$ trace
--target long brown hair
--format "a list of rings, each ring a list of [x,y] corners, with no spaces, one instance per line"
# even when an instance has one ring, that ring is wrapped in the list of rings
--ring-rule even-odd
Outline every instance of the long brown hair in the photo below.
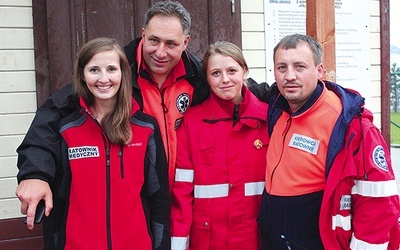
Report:
[[[90,107],[94,104],[94,97],[83,80],[84,76],[83,70],[87,63],[98,53],[106,51],[115,50],[118,54],[120,59],[121,77],[121,82],[120,87],[117,93],[117,100],[110,113],[103,117],[101,124],[109,140],[114,143],[119,144],[128,144],[131,140],[132,134],[129,122],[131,113],[132,106],[131,97],[132,99],[131,72],[130,67],[126,56],[123,49],[115,39],[102,37],[91,40],[82,47],[75,62],[73,81],[73,89],[74,93],[83,98],[87,105]]]

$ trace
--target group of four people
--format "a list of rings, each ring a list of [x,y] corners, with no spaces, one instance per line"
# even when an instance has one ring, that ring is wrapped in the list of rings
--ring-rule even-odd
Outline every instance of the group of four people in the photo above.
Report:
[[[240,49],[232,43],[222,41],[211,44],[202,61],[187,50],[191,22],[189,14],[179,2],[164,1],[155,3],[146,13],[142,36],[121,48],[113,38],[96,38],[81,48],[74,67],[73,82],[54,94],[39,109],[24,140],[18,149],[18,185],[16,194],[21,201],[21,212],[27,215],[27,225],[31,230],[38,201],[45,200],[44,236],[46,249],[342,249],[398,249],[400,242],[400,206],[389,151],[379,131],[372,123],[372,113],[363,107],[365,101],[359,94],[322,79],[324,71],[321,46],[311,37],[295,34],[283,38],[274,48],[274,71],[276,82],[270,87],[247,79],[248,67]]]

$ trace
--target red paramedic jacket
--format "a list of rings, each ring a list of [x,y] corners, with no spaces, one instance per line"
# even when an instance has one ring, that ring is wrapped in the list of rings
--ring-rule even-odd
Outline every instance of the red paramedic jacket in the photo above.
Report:
[[[242,249],[246,250],[259,249],[260,241],[257,220],[261,199],[261,195],[264,188],[264,177],[266,162],[266,152],[269,141],[266,118],[268,105],[258,100],[251,92],[244,88],[244,101],[238,105],[220,99],[213,94],[201,104],[191,108],[185,116],[183,123],[177,132],[178,138],[178,150],[175,183],[173,187],[173,204],[171,214],[171,243],[172,249]],[[237,119],[234,118],[234,110],[238,106]]]
[[[90,110],[81,99],[82,111],[71,115],[70,119],[61,127],[60,132],[68,150],[68,157],[71,176],[66,220],[65,249],[169,249],[169,192],[164,150],[162,146],[162,142],[155,119],[139,111],[135,101],[131,119],[132,141],[127,145],[117,145],[110,142],[98,122],[91,114]]]

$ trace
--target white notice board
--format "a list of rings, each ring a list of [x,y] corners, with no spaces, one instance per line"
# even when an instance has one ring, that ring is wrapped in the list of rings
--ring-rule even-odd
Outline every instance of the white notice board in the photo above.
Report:
[[[353,89],[357,91],[366,98],[366,106],[371,105],[371,89],[370,40],[370,31],[369,27],[370,21],[370,4],[364,0],[335,0],[336,54],[336,79],[337,83],[347,88]],[[306,34],[306,0],[266,0],[264,5],[265,11],[265,28],[266,60],[267,74],[266,78],[268,83],[274,83],[273,68],[273,49],[280,39],[289,34],[298,33]]]

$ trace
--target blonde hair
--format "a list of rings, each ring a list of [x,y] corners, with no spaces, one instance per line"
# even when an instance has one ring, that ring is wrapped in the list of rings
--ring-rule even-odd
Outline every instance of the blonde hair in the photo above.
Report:
[[[74,68],[73,85],[73,92],[82,98],[90,108],[94,103],[94,97],[83,80],[84,76],[83,70],[87,63],[97,54],[101,52],[113,50],[117,52],[120,58],[121,78],[121,82],[120,87],[117,93],[117,100],[111,112],[102,119],[101,124],[109,140],[116,144],[128,144],[132,138],[132,132],[130,126],[130,118],[132,107],[131,97],[132,99],[131,72],[130,67],[126,56],[123,49],[115,39],[102,37],[91,40],[82,47],[75,62]]]
[[[204,70],[207,71],[208,66],[210,57],[216,54],[219,54],[233,58],[245,71],[248,71],[248,67],[246,61],[240,48],[236,45],[230,42],[226,41],[218,41],[212,44],[211,44],[209,48],[206,52],[203,58],[203,60]]]

